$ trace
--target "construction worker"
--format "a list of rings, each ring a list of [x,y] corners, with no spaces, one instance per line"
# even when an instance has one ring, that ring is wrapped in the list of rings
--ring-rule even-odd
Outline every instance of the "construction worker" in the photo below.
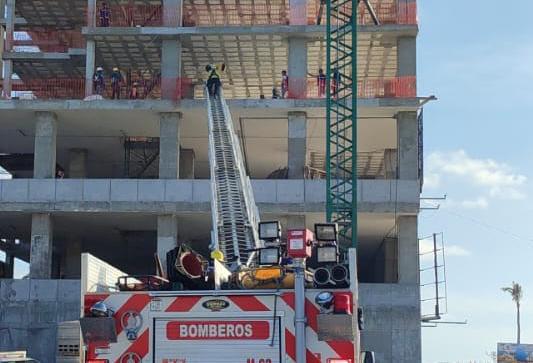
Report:
[[[322,68],[320,68],[319,71],[318,75],[316,76],[318,89],[318,97],[321,98],[325,96],[326,84],[326,76]]]
[[[332,81],[331,88],[331,92],[334,97],[338,97],[339,88],[341,83],[341,75],[338,69],[339,68],[335,68],[332,73],[331,78],[331,83]]]
[[[284,70],[282,71],[281,90],[281,97],[282,99],[286,98],[287,94],[288,94],[289,82],[289,78],[286,70]]]
[[[139,83],[136,81],[134,81],[130,90],[129,97],[131,99],[138,99],[138,91]]]
[[[102,67],[97,67],[96,71],[93,77],[93,81],[95,93],[98,95],[103,96],[103,95],[105,88],[104,71]]]
[[[225,72],[225,64],[218,65],[207,65],[205,70],[209,73],[207,82],[207,86],[209,94],[215,98],[219,95],[219,90],[221,86],[221,72]]]
[[[110,10],[106,2],[103,2],[99,12],[100,20],[100,27],[109,27],[110,25]]]
[[[122,80],[122,75],[118,67],[114,67],[112,72],[111,75],[112,98],[113,99],[120,99],[121,86]]]

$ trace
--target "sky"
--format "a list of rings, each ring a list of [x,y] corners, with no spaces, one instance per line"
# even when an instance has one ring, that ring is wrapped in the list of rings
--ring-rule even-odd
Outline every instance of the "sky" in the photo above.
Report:
[[[418,41],[418,93],[423,96],[435,95],[439,100],[426,105],[424,112],[425,197],[447,197],[447,201],[440,201],[440,210],[423,210],[420,215],[419,236],[442,232],[446,247],[447,296],[448,314],[443,317],[444,321],[467,321],[466,325],[440,325],[435,328],[423,328],[423,363],[458,362],[490,362],[488,354],[496,349],[497,342],[514,342],[516,338],[516,309],[510,297],[500,290],[517,280],[525,291],[522,306],[522,343],[533,343],[533,207],[533,137],[533,0],[502,1],[488,0],[418,0],[420,29]],[[432,206],[438,202],[425,202]]]

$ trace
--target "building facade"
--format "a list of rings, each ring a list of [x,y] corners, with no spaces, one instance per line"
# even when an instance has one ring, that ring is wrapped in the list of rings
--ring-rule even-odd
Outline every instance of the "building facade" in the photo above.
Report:
[[[0,102],[0,165],[11,179],[0,180],[0,249],[3,253],[0,287],[0,350],[28,349],[31,356],[46,362],[55,360],[57,323],[79,317],[80,253],[88,252],[131,274],[148,274],[154,272],[153,253],[162,256],[180,242],[188,242],[200,251],[207,251],[211,227],[206,104],[203,91],[207,63],[225,63],[227,68],[223,76],[224,92],[238,133],[262,218],[280,220],[285,228],[310,227],[325,220],[326,101],[317,75],[326,68],[326,29],[321,0],[106,0],[0,0],[2,87]],[[380,23],[375,25],[363,1],[358,7],[358,179],[360,300],[366,315],[366,328],[362,337],[363,349],[375,351],[378,362],[412,363],[421,361],[419,262],[417,228],[422,177],[421,107],[424,100],[416,93],[416,41],[418,30],[415,0],[370,0]],[[28,264],[28,279],[14,280],[17,270],[25,271],[23,261]],[[282,83],[282,70],[288,72],[287,90]]]

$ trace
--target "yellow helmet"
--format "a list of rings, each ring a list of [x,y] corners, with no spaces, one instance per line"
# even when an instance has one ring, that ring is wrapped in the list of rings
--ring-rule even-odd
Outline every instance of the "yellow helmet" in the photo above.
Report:
[[[213,260],[224,261],[224,254],[219,250],[213,250],[211,253],[211,257]]]

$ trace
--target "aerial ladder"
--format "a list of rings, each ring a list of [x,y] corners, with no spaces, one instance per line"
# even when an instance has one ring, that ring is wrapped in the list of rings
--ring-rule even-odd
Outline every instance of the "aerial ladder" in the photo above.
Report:
[[[208,116],[209,144],[209,157],[211,180],[211,204],[213,228],[211,242],[211,249],[220,251],[224,256],[226,264],[231,270],[235,270],[244,265],[249,265],[253,257],[253,251],[261,247],[262,243],[259,239],[257,228],[259,221],[259,214],[254,200],[252,187],[249,177],[247,176],[239,140],[235,133],[230,112],[221,90],[217,97],[210,96],[206,89]]]

